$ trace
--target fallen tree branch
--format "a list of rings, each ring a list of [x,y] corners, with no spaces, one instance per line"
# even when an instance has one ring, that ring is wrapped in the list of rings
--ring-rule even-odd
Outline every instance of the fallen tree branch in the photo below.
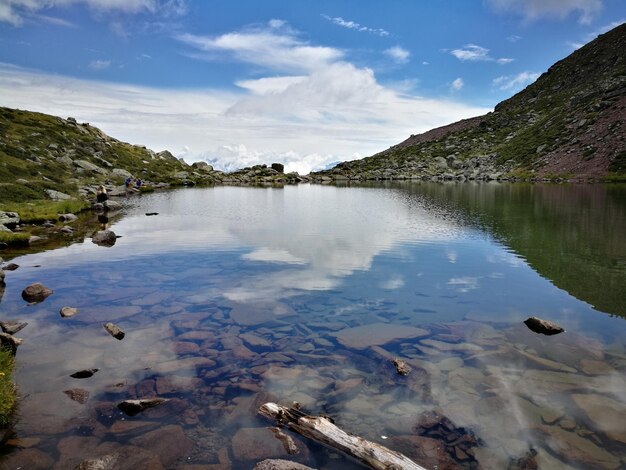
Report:
[[[259,409],[259,414],[269,419],[276,420],[279,424],[283,424],[296,433],[332,448],[341,451],[365,465],[376,470],[426,470],[425,468],[417,464],[401,453],[388,449],[381,445],[347,433],[332,423],[327,418],[319,416],[308,416],[296,409],[283,407],[272,402],[262,405]]]

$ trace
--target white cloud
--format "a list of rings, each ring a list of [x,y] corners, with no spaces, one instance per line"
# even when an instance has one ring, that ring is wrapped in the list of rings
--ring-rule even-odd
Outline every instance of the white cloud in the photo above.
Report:
[[[450,88],[453,91],[459,91],[463,88],[464,84],[464,82],[462,78],[460,77],[458,78],[457,78],[451,83]]]
[[[395,290],[401,288],[405,285],[405,282],[402,276],[396,275],[385,281],[380,284],[380,288],[387,290]]]
[[[462,119],[486,113],[489,109],[473,107],[449,100],[424,98],[413,95],[409,89],[393,85],[382,86],[371,69],[357,66],[345,61],[341,52],[335,49],[306,44],[284,21],[272,20],[268,26],[211,37],[185,36],[182,40],[209,53],[227,54],[230,59],[254,65],[257,78],[237,81],[238,90],[230,92],[223,89],[160,89],[75,79],[0,65],[0,93],[3,105],[63,116],[72,116],[97,126],[116,138],[158,150],[167,149],[191,162],[204,159],[219,169],[232,170],[260,163],[283,162],[287,170],[304,174],[339,161],[355,159],[378,152],[404,139],[407,135],[421,132]],[[267,76],[258,77],[259,64],[271,69]],[[109,61],[94,61],[92,67],[104,69]]]
[[[235,82],[236,85],[247,90],[248,90],[254,94],[263,95],[269,93],[277,93],[282,92],[288,88],[291,85],[300,83],[308,78],[305,76],[279,76],[277,77],[265,77],[260,79],[246,80],[242,80]]]
[[[464,293],[474,290],[479,288],[479,278],[475,277],[465,276],[467,277],[455,278],[451,278],[447,284],[451,286],[459,292]]]
[[[265,247],[260,247],[249,253],[242,255],[243,260],[257,261],[280,264],[295,264],[300,265],[308,263],[304,258],[297,257],[283,249],[272,249]]]
[[[283,90],[260,94],[262,86],[247,84],[254,91],[228,92],[223,90],[199,89],[171,90],[75,79],[25,70],[14,66],[0,65],[0,92],[3,106],[32,110],[89,122],[116,138],[158,150],[167,149],[191,162],[202,158],[217,163],[222,169],[233,169],[259,163],[284,162],[287,170],[304,174],[333,162],[356,159],[363,155],[371,155],[400,141],[408,135],[488,112],[485,108],[470,107],[453,101],[415,97],[380,85],[371,70],[358,68],[348,63],[337,63],[304,77],[303,81],[290,84]]]
[[[510,12],[521,15],[527,20],[536,20],[542,18],[552,18],[563,19],[571,14],[575,12],[579,15],[578,20],[581,24],[588,24],[603,8],[603,0],[487,0],[497,11]]]
[[[472,61],[470,62],[481,61],[496,62],[500,64],[507,64],[515,60],[511,58],[502,58],[496,59],[489,55],[490,50],[481,46],[473,44],[467,44],[461,48],[450,51],[450,53],[460,60],[463,61]],[[447,53],[447,50],[443,51]]]
[[[384,51],[386,55],[399,64],[404,64],[409,61],[410,53],[409,51],[399,46],[396,46],[389,48]]]
[[[472,44],[468,44],[462,48],[452,50],[451,54],[463,61],[488,61],[493,59],[489,55],[489,49],[476,45]]]
[[[522,39],[522,37],[517,35],[514,35],[514,34],[507,37],[507,41],[514,43],[517,42]]]
[[[89,67],[94,70],[104,70],[110,67],[111,65],[111,61],[109,60],[94,60],[89,63]]]
[[[129,14],[144,13],[157,14],[165,17],[185,15],[187,11],[187,5],[186,0],[3,0],[0,4],[0,22],[4,22],[19,26],[23,24],[25,18],[33,16],[39,11],[53,7],[68,7],[74,5],[83,5],[97,12],[121,12]],[[57,25],[66,20],[53,18]]]
[[[219,53],[226,54],[232,54],[236,60],[268,68],[275,71],[293,73],[309,72],[340,59],[344,52],[334,48],[321,46],[313,46],[306,42],[301,40],[290,30],[284,31],[276,29],[276,20],[272,20],[269,28],[251,28],[214,37],[185,34],[178,35],[177,39],[206,53],[195,57],[213,61],[220,58]]]
[[[43,15],[37,15],[35,18],[46,23],[51,24],[56,26],[60,26],[70,28],[77,28],[78,26],[73,23],[68,21],[61,18],[51,16]]]
[[[513,76],[501,76],[496,78],[492,81],[492,85],[502,90],[506,90],[521,89],[534,81],[541,75],[537,73],[525,71]]]
[[[506,64],[510,63],[514,61],[514,59],[510,58],[500,58],[496,60],[497,63],[502,64]]]
[[[340,17],[331,17],[327,15],[323,15],[321,16],[334,24],[348,29],[352,29],[361,32],[366,32],[374,34],[383,37],[389,36],[389,32],[383,29],[379,28],[371,28],[349,20],[346,20]]]

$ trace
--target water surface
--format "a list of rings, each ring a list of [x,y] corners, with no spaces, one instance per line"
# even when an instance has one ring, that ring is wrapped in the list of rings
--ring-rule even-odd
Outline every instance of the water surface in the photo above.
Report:
[[[131,452],[127,465],[142,468],[158,460],[166,469],[205,464],[217,468],[247,469],[266,457],[287,458],[325,469],[356,468],[348,459],[294,435],[299,451],[290,456],[256,411],[262,402],[299,403],[306,412],[330,415],[341,428],[401,451],[430,468],[505,468],[533,459],[543,468],[619,468],[626,454],[626,362],[625,335],[626,207],[624,188],[596,186],[413,183],[349,188],[305,185],[275,189],[225,187],[175,190],[126,200],[126,216],[109,227],[122,237],[109,249],[86,242],[13,260],[21,268],[8,274],[0,317],[30,322],[18,335],[26,340],[18,352],[17,380],[22,398],[13,441],[2,448],[6,468],[72,468],[85,459],[118,452]],[[131,418],[114,407],[123,399],[153,396],[171,400]],[[532,314],[561,324],[567,332],[550,338],[530,332],[521,322]],[[43,282],[55,292],[41,304],[26,305],[19,293],[31,282]],[[101,326],[110,320],[127,332],[123,341],[114,340]],[[396,375],[391,358],[403,358],[414,370],[406,377]],[[76,370],[99,368],[93,378],[78,380],[68,376]],[[62,392],[79,388],[90,394],[81,404]],[[77,316],[64,320],[57,312],[65,305],[80,308]]]

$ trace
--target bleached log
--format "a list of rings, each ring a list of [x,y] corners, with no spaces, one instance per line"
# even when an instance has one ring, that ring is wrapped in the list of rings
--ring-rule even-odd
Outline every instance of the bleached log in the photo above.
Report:
[[[363,464],[375,470],[427,470],[419,465],[401,453],[391,450],[381,445],[351,434],[347,433],[332,423],[327,418],[319,416],[308,416],[296,409],[283,407],[272,402],[262,405],[259,409],[259,414],[286,426],[291,430],[303,436],[334,449],[339,450]]]

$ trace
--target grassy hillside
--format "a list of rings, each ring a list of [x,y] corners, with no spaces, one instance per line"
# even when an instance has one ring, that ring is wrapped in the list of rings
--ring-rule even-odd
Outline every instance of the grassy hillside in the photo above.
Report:
[[[494,112],[410,137],[405,141],[369,158],[343,163],[332,169],[313,175],[318,180],[441,179],[535,179],[550,178],[619,179],[626,176],[626,57],[626,23],[603,35],[554,65],[535,82],[518,94],[496,106]]]
[[[189,166],[179,161],[168,152],[156,153],[143,147],[128,144],[109,137],[98,129],[86,123],[81,124],[72,119],[64,119],[39,113],[4,108],[0,108],[0,203],[46,199],[45,189],[56,190],[76,197],[88,195],[90,186],[101,184],[106,181],[113,184],[121,184],[126,176],[124,170],[136,177],[149,181],[175,183],[180,182],[182,178],[176,176],[177,172],[189,170]]]

